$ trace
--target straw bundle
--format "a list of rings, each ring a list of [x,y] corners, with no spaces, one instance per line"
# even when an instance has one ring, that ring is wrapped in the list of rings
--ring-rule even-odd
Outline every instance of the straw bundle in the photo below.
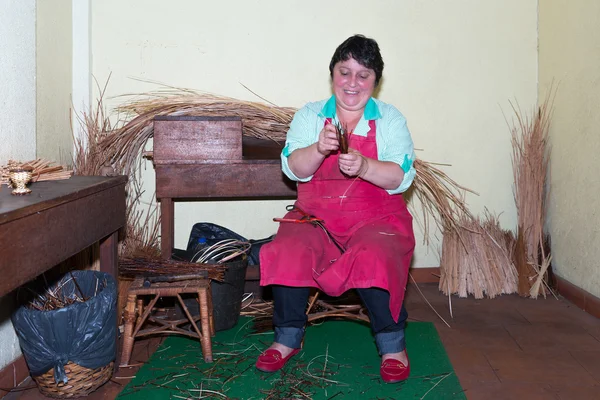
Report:
[[[518,216],[518,242],[519,251],[524,251],[525,257],[517,256],[517,268],[519,272],[519,295],[536,298],[540,294],[547,295],[543,285],[537,284],[533,286],[535,280],[546,280],[546,275],[549,264],[548,255],[543,253],[546,192],[546,180],[549,158],[548,135],[551,113],[550,96],[545,101],[531,117],[526,116],[520,109],[511,103],[516,119],[516,124],[511,127],[512,141],[512,159],[514,182],[514,195]]]
[[[118,107],[117,111],[134,117],[120,128],[114,130],[102,140],[101,147],[109,154],[113,163],[120,165],[123,173],[128,174],[132,165],[139,159],[141,151],[147,140],[153,136],[153,121],[155,116],[164,115],[240,116],[242,120],[243,134],[252,137],[280,142],[285,141],[287,130],[297,109],[290,107],[282,107],[261,103],[238,100],[233,98],[182,89],[172,89],[148,94],[146,99],[133,101]],[[417,172],[413,187],[413,191],[422,204],[424,241],[429,242],[429,221],[431,217],[440,228],[449,227],[456,230],[459,226],[458,219],[460,215],[469,213],[463,198],[465,192],[477,193],[459,185],[434,165],[440,165],[416,159],[414,166]]]
[[[442,248],[439,289],[446,295],[457,294],[461,297],[467,297],[469,293],[479,300],[484,297],[493,298],[499,295],[513,293],[517,290],[517,272],[512,260],[515,242],[512,232],[504,231],[500,228],[498,219],[487,213],[485,220],[462,216],[458,230],[447,229],[444,233]]]
[[[112,156],[113,161],[121,164],[127,173],[129,167],[138,157],[146,141],[153,136],[153,117],[164,115],[177,116],[199,115],[206,116],[241,116],[243,134],[257,138],[283,142],[290,122],[297,109],[286,107],[279,107],[262,103],[238,100],[233,98],[198,92],[185,89],[173,89],[148,94],[148,99],[126,103],[117,108],[118,112],[135,117],[104,140],[103,146]]]
[[[472,217],[463,199],[466,191],[477,195],[477,193],[467,188],[460,185],[453,180],[446,174],[435,166],[440,164],[430,163],[417,159],[414,163],[416,174],[413,184],[413,191],[422,205],[422,218],[424,237],[424,242],[428,243],[431,217],[441,230],[452,230],[460,236],[460,222],[462,217],[472,218]]]

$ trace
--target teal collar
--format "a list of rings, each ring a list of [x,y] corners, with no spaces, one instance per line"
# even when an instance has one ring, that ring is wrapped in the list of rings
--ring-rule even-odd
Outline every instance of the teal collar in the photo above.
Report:
[[[381,114],[377,105],[373,98],[370,98],[367,103],[364,110],[363,116],[365,120],[375,120],[381,118]],[[332,95],[329,99],[324,105],[320,112],[319,116],[323,118],[336,118],[336,103],[335,96]]]

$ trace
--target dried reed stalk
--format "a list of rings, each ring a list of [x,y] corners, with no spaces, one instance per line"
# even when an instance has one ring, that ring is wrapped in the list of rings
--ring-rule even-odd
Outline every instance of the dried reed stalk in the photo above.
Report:
[[[163,259],[159,257],[151,258],[144,256],[131,258],[129,257],[120,258],[119,263],[119,274],[124,277],[133,278],[140,275],[147,276],[182,275],[190,275],[206,271],[210,279],[218,281],[223,281],[224,277],[224,273],[227,268],[225,265],[215,264],[206,264],[182,261]]]
[[[121,164],[125,168],[137,158],[147,140],[153,136],[153,117],[165,115],[239,116],[242,120],[243,133],[248,136],[280,142],[284,142],[288,126],[296,110],[295,108],[281,107],[255,102],[238,100],[233,98],[188,90],[172,88],[147,94],[147,99],[129,102],[118,107],[117,111],[133,117],[127,124],[117,130],[103,142],[103,147],[109,151],[112,156],[112,161]]]
[[[413,192],[421,203],[422,220],[424,236],[424,242],[429,244],[430,232],[430,220],[432,218],[441,231],[450,229],[456,232],[460,236],[460,222],[463,216],[473,218],[464,200],[464,195],[468,192],[478,195],[477,193],[467,188],[460,185],[453,180],[445,173],[435,166],[440,164],[432,163],[417,159],[414,163],[416,174],[413,184]]]
[[[523,243],[519,243],[519,251],[525,251],[525,257],[517,256],[517,268],[519,272],[519,295],[536,298],[540,294],[546,295],[544,285],[533,285],[541,273],[547,282],[547,268],[540,268],[547,263],[548,254],[541,257],[540,251],[543,247],[544,228],[546,204],[546,182],[549,158],[548,133],[551,116],[551,99],[549,95],[532,117],[527,116],[518,106],[510,103],[516,118],[516,123],[511,127],[512,159],[514,183],[514,195],[518,217],[518,240],[522,239]]]
[[[517,272],[512,260],[515,242],[512,232],[501,230],[498,219],[487,212],[484,220],[463,216],[457,229],[450,228],[444,231],[441,260],[439,289],[446,295],[457,294],[461,297],[467,297],[469,293],[479,300],[484,297],[493,298],[499,295],[517,292]]]

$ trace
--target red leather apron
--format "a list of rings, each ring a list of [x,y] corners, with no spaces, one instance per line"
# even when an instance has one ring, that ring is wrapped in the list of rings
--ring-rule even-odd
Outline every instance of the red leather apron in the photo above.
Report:
[[[311,181],[298,184],[298,198],[295,205],[307,213],[322,219],[329,232],[347,250],[342,254],[321,228],[309,224],[281,223],[275,239],[260,249],[261,286],[274,284],[298,287],[317,287],[330,296],[338,296],[349,289],[376,287],[390,291],[390,309],[393,319],[397,322],[404,297],[409,269],[415,243],[411,216],[401,195],[391,195],[385,190],[359,178],[344,176],[338,168],[338,154],[330,154],[315,173]],[[349,135],[349,146],[359,151],[366,157],[377,159],[376,125],[374,120],[369,120],[369,133],[365,136]],[[293,211],[286,214],[285,218],[302,218],[298,212]]]

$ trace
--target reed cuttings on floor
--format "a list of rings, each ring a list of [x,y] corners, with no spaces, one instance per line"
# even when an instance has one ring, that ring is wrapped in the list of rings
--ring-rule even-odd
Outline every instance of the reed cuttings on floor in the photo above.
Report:
[[[524,113],[516,104],[511,104],[517,122],[511,127],[512,142],[512,160],[514,183],[514,195],[518,217],[516,267],[519,274],[518,292],[521,296],[537,298],[540,294],[546,297],[547,277],[548,270],[550,263],[550,255],[544,251],[544,228],[546,213],[547,177],[550,152],[548,142],[548,134],[551,116],[554,91],[552,89],[542,105],[529,116]]]

